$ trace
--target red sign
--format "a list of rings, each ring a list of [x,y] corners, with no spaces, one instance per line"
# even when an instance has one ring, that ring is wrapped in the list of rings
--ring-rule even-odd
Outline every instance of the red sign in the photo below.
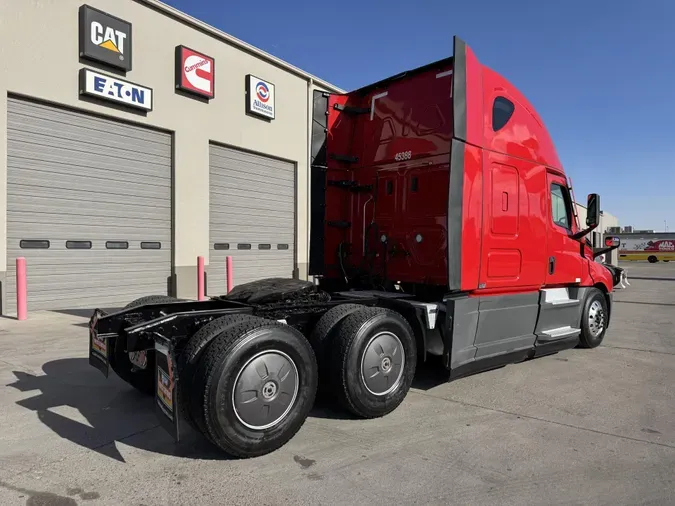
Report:
[[[183,46],[176,46],[176,88],[209,99],[215,98],[215,60],[210,57]]]

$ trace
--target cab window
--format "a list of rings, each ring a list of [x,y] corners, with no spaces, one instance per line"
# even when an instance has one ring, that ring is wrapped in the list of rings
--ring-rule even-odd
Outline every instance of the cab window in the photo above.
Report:
[[[571,200],[567,189],[561,185],[554,182],[551,186],[552,219],[555,224],[566,229],[571,230],[572,213],[571,212]]]

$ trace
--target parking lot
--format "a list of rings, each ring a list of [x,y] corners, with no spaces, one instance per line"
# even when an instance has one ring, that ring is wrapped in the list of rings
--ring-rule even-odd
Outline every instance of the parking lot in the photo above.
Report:
[[[616,292],[613,319],[603,346],[594,350],[572,350],[446,383],[428,366],[422,372],[401,408],[383,419],[362,421],[320,404],[293,440],[274,454],[251,460],[228,460],[195,435],[177,446],[159,426],[150,401],[112,375],[108,380],[88,365],[86,317],[54,312],[29,313],[29,321],[0,320],[0,505],[48,505],[271,504],[605,504],[675,504],[675,264],[627,264],[631,286]]]

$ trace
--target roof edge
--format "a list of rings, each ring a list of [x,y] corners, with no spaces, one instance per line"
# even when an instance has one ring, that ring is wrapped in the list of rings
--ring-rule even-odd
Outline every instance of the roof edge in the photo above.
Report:
[[[331,91],[339,93],[344,93],[345,91],[338,87],[299,68],[252,45],[245,42],[179,10],[158,0],[135,0],[136,2],[144,5],[176,19],[233,46],[281,68],[291,73],[308,81],[312,81],[319,86],[323,87]]]

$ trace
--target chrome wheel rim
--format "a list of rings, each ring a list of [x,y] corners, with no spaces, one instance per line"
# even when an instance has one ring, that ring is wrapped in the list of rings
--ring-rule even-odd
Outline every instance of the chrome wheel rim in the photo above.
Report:
[[[601,304],[598,300],[594,300],[589,308],[588,317],[588,324],[590,332],[593,337],[597,337],[604,329],[604,312],[603,308]]]
[[[286,354],[278,350],[266,350],[251,357],[239,371],[235,380],[232,396],[232,401],[234,412],[240,422],[245,426],[254,430],[263,430],[279,425],[291,410],[297,397],[299,386],[299,376],[297,367],[293,360]]]
[[[361,378],[366,389],[372,394],[378,396],[384,396],[396,390],[401,384],[405,362],[405,353],[400,339],[394,334],[390,332],[381,332],[372,337],[367,344],[361,358]]]

